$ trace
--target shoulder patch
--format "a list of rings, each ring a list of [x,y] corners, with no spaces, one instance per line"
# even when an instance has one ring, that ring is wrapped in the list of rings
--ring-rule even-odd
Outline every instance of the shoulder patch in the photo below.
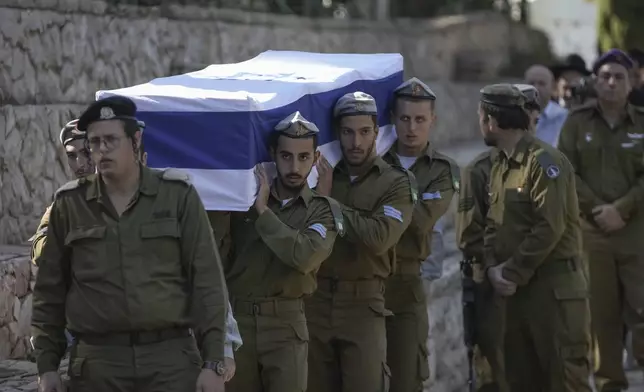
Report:
[[[339,203],[335,200],[329,197],[316,194],[315,196],[325,199],[328,203],[330,207],[331,212],[333,216],[335,226],[339,236],[344,237],[345,231],[344,220],[341,207]]]
[[[443,154],[436,152],[434,158],[447,162],[449,166],[452,179],[452,184],[455,192],[460,193],[460,183],[461,179],[460,172],[460,168],[458,164],[451,158]]]
[[[61,187],[55,192],[55,196],[53,197],[56,197],[61,194],[78,188],[83,184],[85,183],[85,178],[80,178],[82,179],[78,179],[68,182]]]
[[[183,182],[189,185],[191,184],[189,175],[183,171],[177,169],[169,168],[171,169],[166,169],[162,171],[161,178],[168,181],[178,181]]]
[[[418,202],[418,186],[417,181],[414,174],[410,171],[401,166],[391,164],[391,167],[397,170],[403,172],[407,176],[410,188],[411,198],[414,205]]]
[[[555,162],[553,158],[549,153],[542,149],[539,149],[535,151],[536,160],[545,172],[547,177],[551,179],[554,179],[558,177],[560,173],[560,168]]]

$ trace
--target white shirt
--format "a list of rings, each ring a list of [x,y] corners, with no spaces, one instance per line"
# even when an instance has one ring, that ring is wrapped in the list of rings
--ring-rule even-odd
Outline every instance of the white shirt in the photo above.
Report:
[[[560,106],[556,103],[550,100],[548,104],[539,117],[536,128],[536,137],[541,140],[555,147],[557,147],[559,136],[564,123],[567,120],[568,110]]]
[[[402,166],[406,169],[408,169],[416,162],[417,158],[418,157],[412,157],[402,156],[398,154],[396,154]]]

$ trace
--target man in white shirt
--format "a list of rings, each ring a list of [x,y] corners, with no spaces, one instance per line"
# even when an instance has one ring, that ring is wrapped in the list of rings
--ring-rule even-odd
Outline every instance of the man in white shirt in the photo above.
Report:
[[[554,90],[554,77],[551,71],[546,67],[542,65],[532,65],[525,73],[525,79],[526,83],[534,86],[539,92],[540,105],[543,109],[537,123],[536,132],[536,137],[549,144],[556,147],[561,129],[567,117],[568,111],[551,100],[552,93]]]

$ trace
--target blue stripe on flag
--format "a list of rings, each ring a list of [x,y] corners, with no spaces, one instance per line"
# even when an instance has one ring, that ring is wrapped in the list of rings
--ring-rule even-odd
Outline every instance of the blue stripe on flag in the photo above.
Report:
[[[144,138],[145,147],[148,154],[148,165],[152,167],[169,167],[189,169],[234,170],[250,169],[258,163],[270,160],[267,148],[268,135],[277,123],[298,109],[306,119],[315,123],[320,130],[319,144],[322,145],[335,140],[331,127],[332,123],[331,113],[335,102],[344,94],[356,91],[363,91],[375,97],[379,110],[378,122],[381,127],[390,123],[390,93],[403,81],[403,73],[399,72],[378,80],[359,80],[341,88],[318,94],[307,95],[288,105],[274,109],[263,111],[239,112],[138,112],[137,117],[146,123]]]

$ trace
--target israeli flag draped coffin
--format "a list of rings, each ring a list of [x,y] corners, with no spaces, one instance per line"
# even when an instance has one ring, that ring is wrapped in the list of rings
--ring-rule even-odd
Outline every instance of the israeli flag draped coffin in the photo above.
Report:
[[[241,63],[212,65],[200,71],[176,76],[155,79],[147,83],[122,89],[97,92],[96,99],[114,95],[126,96],[134,100],[138,108],[138,118],[146,123],[144,141],[150,168],[178,168],[188,173],[207,210],[246,211],[253,203],[258,188],[253,169],[256,165],[270,160],[267,145],[268,136],[278,122],[297,110],[322,131],[319,138],[320,150],[333,166],[339,161],[341,154],[332,129],[332,111],[336,100],[348,92],[363,91],[375,97],[379,110],[379,126],[378,151],[382,154],[394,141],[389,112],[392,91],[403,82],[403,57],[398,54],[329,54],[283,51],[267,51],[250,60]],[[314,168],[308,182],[312,187],[318,179]]]

